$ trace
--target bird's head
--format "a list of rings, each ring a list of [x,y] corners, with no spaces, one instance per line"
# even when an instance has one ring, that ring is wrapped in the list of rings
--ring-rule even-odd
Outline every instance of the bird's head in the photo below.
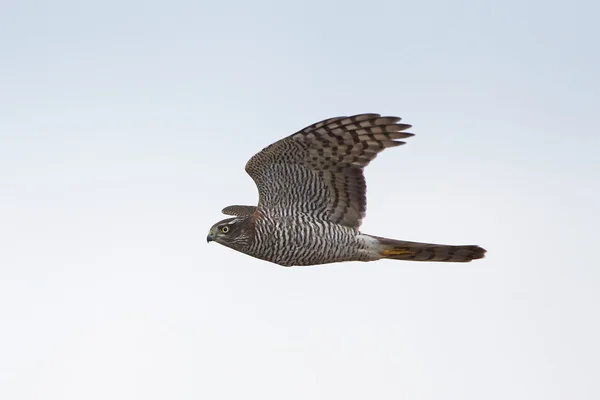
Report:
[[[241,251],[248,246],[251,240],[251,235],[253,231],[251,224],[251,219],[248,217],[235,217],[222,220],[213,225],[210,229],[207,238],[207,243],[213,241],[236,250]]]

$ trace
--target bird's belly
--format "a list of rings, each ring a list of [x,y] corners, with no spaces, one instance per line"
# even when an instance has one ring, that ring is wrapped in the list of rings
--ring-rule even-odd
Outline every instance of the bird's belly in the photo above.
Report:
[[[364,244],[357,239],[358,232],[354,229],[325,221],[302,218],[287,218],[283,219],[275,219],[270,223],[258,228],[259,233],[256,239],[261,241],[253,246],[256,250],[251,252],[253,256],[285,266],[313,265],[344,261],[367,261],[368,257],[364,251]]]

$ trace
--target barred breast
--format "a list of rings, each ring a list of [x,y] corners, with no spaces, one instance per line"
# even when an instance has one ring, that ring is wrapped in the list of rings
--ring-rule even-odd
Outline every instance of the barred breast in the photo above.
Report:
[[[371,252],[366,243],[358,239],[359,234],[357,230],[323,220],[307,214],[299,214],[285,217],[264,215],[256,221],[254,238],[247,251],[249,255],[285,266],[296,266],[321,264],[345,261],[368,261],[372,259]]]

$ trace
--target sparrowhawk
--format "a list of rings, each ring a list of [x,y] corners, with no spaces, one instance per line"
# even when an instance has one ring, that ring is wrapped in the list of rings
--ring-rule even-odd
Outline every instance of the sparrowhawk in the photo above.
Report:
[[[486,250],[474,245],[455,246],[402,241],[360,233],[359,228],[366,211],[366,186],[363,170],[383,149],[404,144],[401,140],[414,135],[406,131],[411,125],[399,123],[399,117],[382,117],[378,114],[361,114],[356,116],[332,118],[316,123],[270,145],[252,157],[244,167],[258,187],[259,199],[257,206],[235,205],[223,208],[223,214],[235,216],[221,221],[211,227],[207,239],[254,257],[284,266],[312,265],[346,261],[372,261],[382,259],[453,262],[466,262],[484,257]]]

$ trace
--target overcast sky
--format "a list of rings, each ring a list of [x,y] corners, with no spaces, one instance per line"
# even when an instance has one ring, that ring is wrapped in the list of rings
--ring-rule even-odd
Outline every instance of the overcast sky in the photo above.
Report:
[[[316,1],[290,2],[272,1],[7,1],[0,6],[0,398],[13,400],[304,399],[475,399],[600,399],[599,257],[600,185],[598,6],[593,1]],[[390,260],[286,269],[204,241],[208,230],[228,204],[256,204],[257,192],[243,165],[266,145],[321,119],[365,112],[396,115],[414,126],[407,145],[384,152],[367,168],[368,210],[362,231],[398,239],[455,244],[478,244],[489,250],[487,258],[468,264],[411,263]]]

